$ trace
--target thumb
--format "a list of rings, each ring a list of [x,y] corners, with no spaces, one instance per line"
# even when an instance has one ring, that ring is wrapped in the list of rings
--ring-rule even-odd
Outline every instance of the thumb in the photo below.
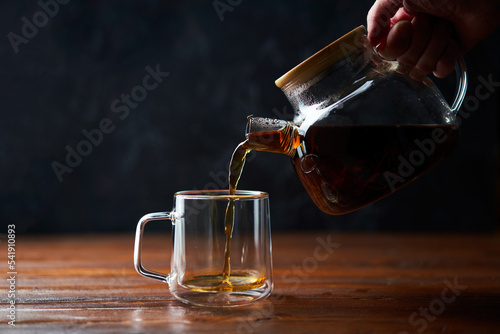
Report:
[[[378,50],[381,56],[386,59],[390,60],[394,60],[396,59],[407,51],[410,45],[412,36],[412,26],[411,22],[407,21],[399,21],[394,24],[387,37],[386,43],[381,46]]]

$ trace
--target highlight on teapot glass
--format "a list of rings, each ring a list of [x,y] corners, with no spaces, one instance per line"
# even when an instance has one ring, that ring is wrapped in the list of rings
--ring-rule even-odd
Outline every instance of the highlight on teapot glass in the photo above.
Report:
[[[252,150],[280,153],[288,155],[304,187],[317,206],[326,213],[335,215],[348,213],[381,199],[411,182],[438,163],[456,146],[459,135],[459,125],[456,115],[464,99],[467,87],[467,75],[463,59],[459,60],[457,68],[457,93],[454,101],[450,107],[432,80],[417,69],[395,61],[387,61],[379,57],[367,38],[365,28],[360,26],[307,59],[277,80],[276,84],[284,93],[295,110],[294,121],[277,120],[265,118],[249,117],[246,136],[234,152],[230,166],[231,185],[235,188],[242,171],[246,154]]]

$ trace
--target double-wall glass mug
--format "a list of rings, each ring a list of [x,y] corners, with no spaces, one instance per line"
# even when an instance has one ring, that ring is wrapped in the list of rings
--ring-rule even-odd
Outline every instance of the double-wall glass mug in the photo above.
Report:
[[[138,221],[135,240],[134,265],[140,275],[167,283],[170,291],[175,298],[186,303],[201,306],[226,307],[246,305],[264,299],[270,295],[273,287],[272,274],[272,248],[270,230],[269,197],[265,192],[238,190],[233,196],[226,190],[200,191],[178,191],[174,196],[174,207],[172,211],[147,214]],[[171,254],[170,273],[166,274],[143,268],[141,256],[144,228],[147,223],[156,220],[170,220],[173,228],[173,245]],[[225,218],[228,211],[232,212],[229,218]]]

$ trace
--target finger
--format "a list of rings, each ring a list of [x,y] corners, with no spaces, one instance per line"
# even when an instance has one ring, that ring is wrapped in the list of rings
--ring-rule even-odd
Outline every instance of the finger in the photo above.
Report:
[[[412,32],[412,26],[411,22],[407,21],[398,21],[391,29],[387,37],[387,40],[384,46],[378,50],[380,55],[384,58],[388,60],[392,60],[396,59],[402,55],[407,51],[409,47],[411,42]]]
[[[373,5],[369,11],[367,17],[367,26],[368,38],[374,47],[379,44],[384,40],[388,33],[390,29],[391,19],[398,10],[402,5],[402,0],[377,0]]]
[[[398,10],[391,19],[391,24],[394,24],[400,21],[412,21],[412,20],[415,16],[414,14],[410,14],[404,7],[402,7],[398,9]]]
[[[455,40],[451,39],[448,43],[438,62],[435,70],[434,75],[439,78],[443,78],[447,76],[455,70],[455,65],[457,61],[460,54],[458,44]]]
[[[424,14],[419,14],[412,20],[412,37],[410,46],[404,54],[397,58],[397,60],[403,63],[407,64],[411,66],[415,66],[420,58],[424,52],[431,38],[433,30],[433,19],[431,16]]]
[[[431,38],[425,50],[419,59],[415,67],[417,68],[426,74],[433,72],[436,68],[437,64],[446,48],[449,40],[450,40],[453,29],[452,24],[446,20],[438,19],[435,23]]]

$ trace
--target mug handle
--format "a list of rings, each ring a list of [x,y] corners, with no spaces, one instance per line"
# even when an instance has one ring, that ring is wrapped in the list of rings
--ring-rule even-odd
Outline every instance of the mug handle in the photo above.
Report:
[[[451,107],[451,112],[452,110],[453,115],[456,115],[460,108],[464,100],[466,94],[468,82],[467,73],[465,62],[462,56],[460,55],[457,61],[456,67],[457,82],[457,86],[455,95],[455,99]]]
[[[173,220],[173,213],[169,212],[159,212],[155,213],[151,213],[144,216],[140,219],[137,225],[135,238],[134,255],[134,265],[137,272],[144,277],[156,279],[164,282],[169,283],[170,274],[165,274],[147,269],[142,266],[142,258],[141,254],[142,250],[142,244],[144,228],[146,224],[151,221],[160,220]]]

